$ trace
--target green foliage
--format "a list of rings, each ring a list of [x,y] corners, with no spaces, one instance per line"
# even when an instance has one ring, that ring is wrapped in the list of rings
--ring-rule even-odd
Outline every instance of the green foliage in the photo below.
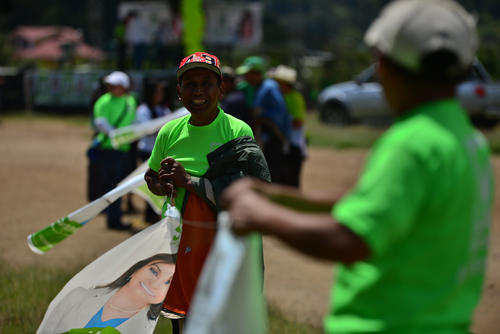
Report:
[[[8,66],[12,58],[13,50],[8,42],[8,35],[5,33],[0,32],[0,66]]]
[[[302,82],[311,89],[318,90],[327,84],[349,80],[372,61],[371,55],[363,42],[363,35],[369,25],[390,0],[329,0],[313,1],[291,0],[287,1],[275,0],[261,0],[263,7],[263,43],[256,49],[218,48],[210,51],[220,55],[226,64],[235,66],[245,57],[250,54],[259,54],[270,58],[271,65],[286,63],[296,67],[300,66],[300,57],[313,50],[331,52],[334,57],[333,61],[311,70],[322,72],[322,78],[301,78]],[[119,1],[103,1],[91,0],[80,2],[60,0],[39,1],[29,0],[11,1],[10,10],[5,13],[0,13],[0,32],[6,33],[22,24],[39,25],[67,25],[81,29],[87,42],[109,51],[110,58],[100,66],[104,68],[115,67],[112,44],[114,28],[116,24]],[[481,42],[478,56],[495,79],[500,77],[500,3],[496,0],[457,0],[468,10],[478,16],[478,28]],[[9,53],[4,51],[8,43],[4,43],[0,34],[0,66],[14,60]],[[169,1],[169,4],[179,7],[179,1]],[[147,62],[146,68],[158,66],[157,64]],[[253,2],[256,0],[241,0],[245,2]]]

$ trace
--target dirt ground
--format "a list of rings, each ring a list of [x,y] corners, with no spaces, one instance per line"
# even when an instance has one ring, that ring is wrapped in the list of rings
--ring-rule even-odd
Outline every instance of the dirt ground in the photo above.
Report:
[[[90,137],[90,130],[61,122],[50,121],[2,120],[0,124],[0,184],[2,188],[0,198],[0,259],[18,266],[37,264],[45,266],[83,266],[128,237],[126,232],[107,231],[103,215],[98,216],[83,228],[43,256],[32,254],[26,243],[26,236],[86,204],[86,161],[85,153]],[[326,313],[333,274],[333,263],[318,261],[294,251],[275,239],[266,237],[264,241],[265,267],[265,291],[268,301],[283,311],[288,317],[317,326],[321,326],[322,316]],[[303,189],[344,189],[353,184],[359,172],[367,152],[363,150],[343,150],[311,149],[303,170],[302,181]],[[500,333],[500,221],[500,200],[496,197],[487,278],[482,300],[476,313],[476,327],[483,333]],[[500,181],[500,158],[494,158],[496,179]],[[140,208],[144,203],[138,198],[133,199]],[[137,219],[138,215],[126,215],[127,220]]]

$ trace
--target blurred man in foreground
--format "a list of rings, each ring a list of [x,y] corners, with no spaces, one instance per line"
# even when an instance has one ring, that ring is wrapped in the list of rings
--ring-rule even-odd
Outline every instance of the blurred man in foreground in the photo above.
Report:
[[[468,70],[478,45],[474,19],[457,3],[449,0],[402,0],[390,4],[369,28],[365,36],[366,43],[374,50],[379,78],[396,119],[395,123],[376,143],[357,184],[351,192],[339,199],[301,194],[288,188],[274,186],[247,179],[236,183],[225,192],[224,199],[233,220],[233,231],[242,234],[254,231],[275,236],[308,254],[340,262],[331,299],[332,309],[324,320],[325,331],[331,333],[468,333],[471,317],[479,298],[483,281],[493,197],[493,183],[489,148],[483,136],[471,126],[466,114],[454,96],[454,88]]]

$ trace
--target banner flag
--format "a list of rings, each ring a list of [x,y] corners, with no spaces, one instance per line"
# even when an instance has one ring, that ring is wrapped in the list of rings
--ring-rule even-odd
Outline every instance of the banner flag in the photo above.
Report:
[[[183,39],[184,51],[186,56],[196,52],[205,50],[202,43],[204,38],[205,17],[203,7],[203,0],[181,0],[181,12],[184,30],[183,35]]]
[[[180,219],[178,211],[176,217],[168,217],[136,234],[108,251],[84,268],[68,282],[51,302],[38,329],[36,334],[71,333],[110,333],[151,334],[154,330],[175,269],[175,259],[179,243],[172,242],[178,234],[177,230]]]
[[[166,198],[165,196],[159,196],[152,193],[149,189],[146,183],[144,183],[131,190],[132,193],[138,195],[149,203],[153,209],[158,215],[162,215],[162,209],[164,205]],[[147,160],[138,167],[132,173],[119,183],[119,185],[128,182],[132,178],[139,174],[144,175],[149,168]]]
[[[80,208],[46,227],[34,233],[30,234],[27,238],[28,245],[32,251],[38,254],[43,254],[65,239],[88,222],[95,217],[112,203],[125,194],[145,183],[144,178],[144,173],[134,176],[97,199]]]
[[[111,142],[114,148],[118,148],[120,145],[125,144],[131,143],[147,135],[153,134],[159,130],[160,130],[163,125],[169,121],[176,119],[189,114],[186,108],[182,107],[167,115],[157,118],[150,121],[119,128],[112,130],[109,135]]]

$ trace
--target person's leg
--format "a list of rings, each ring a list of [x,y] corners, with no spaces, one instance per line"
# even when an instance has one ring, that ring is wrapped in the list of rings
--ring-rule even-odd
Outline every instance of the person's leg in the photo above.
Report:
[[[149,203],[146,202],[146,207],[144,217],[145,222],[153,224],[161,220],[161,216],[156,213]]]
[[[108,150],[103,168],[106,172],[105,185],[106,193],[116,187],[118,183],[122,180],[127,160],[126,161],[127,155],[122,152]],[[130,229],[130,225],[126,225],[122,223],[121,199],[119,198],[114,202],[105,210],[107,217],[107,226],[109,229],[126,230]]]
[[[180,323],[182,319],[169,319],[171,320],[172,328],[172,334],[181,334],[181,325]]]
[[[285,184],[291,186],[299,188],[300,184],[300,176],[303,159],[302,153],[300,148],[296,146],[291,146],[290,150],[286,156],[285,162],[282,166],[282,171],[285,176]]]
[[[282,145],[280,141],[273,137],[264,144],[263,152],[271,175],[271,179],[272,183],[282,184],[286,181],[284,176],[282,172],[282,167],[285,163],[284,159],[284,155],[282,151]]]
[[[130,143],[130,152],[125,153],[127,162],[126,165],[127,167],[123,169],[122,179],[124,178],[134,171],[137,167],[137,160],[139,155],[138,150],[138,146],[137,148],[138,143],[137,141]],[[135,213],[140,212],[135,206],[132,201],[133,195],[132,193],[127,193],[124,198],[125,206],[124,213]]]
[[[152,207],[147,201],[145,201],[146,205],[145,211],[144,214],[144,221],[147,223],[155,223],[161,220],[161,215],[158,215]],[[139,150],[138,153],[139,160],[143,162],[148,161],[151,154],[150,152]]]
[[[108,207],[105,212],[106,212],[107,218],[107,225],[108,229],[126,230],[131,228],[129,225],[126,225],[121,222],[122,213],[121,208],[121,198],[119,198],[109,206]]]

